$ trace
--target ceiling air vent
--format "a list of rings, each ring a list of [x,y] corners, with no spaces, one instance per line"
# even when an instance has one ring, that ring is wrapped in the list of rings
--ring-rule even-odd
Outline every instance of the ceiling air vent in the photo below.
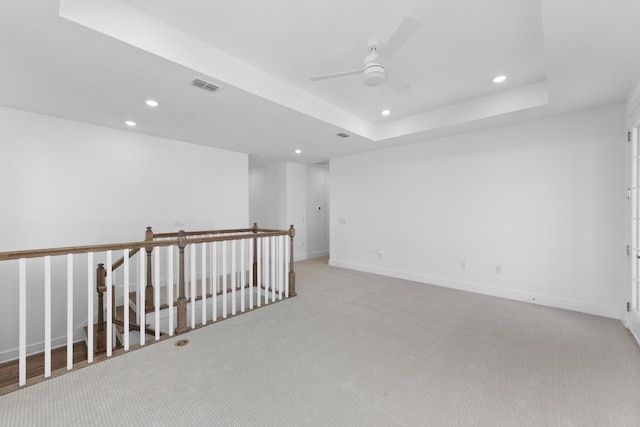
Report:
[[[346,138],[350,137],[350,135],[346,133],[342,132],[338,133],[336,135],[342,138]]]
[[[215,92],[221,89],[221,87],[211,83],[199,79],[195,79],[192,81],[192,85],[197,87],[211,92]]]

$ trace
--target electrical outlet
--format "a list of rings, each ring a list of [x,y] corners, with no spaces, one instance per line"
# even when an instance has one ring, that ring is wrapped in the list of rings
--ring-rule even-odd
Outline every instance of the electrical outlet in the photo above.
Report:
[[[498,265],[496,265],[496,274],[502,274],[502,266]]]
[[[377,252],[378,257],[382,257],[383,251],[382,253],[382,249],[379,249]]]
[[[460,269],[464,269],[462,270],[466,269],[466,263],[465,261],[461,261],[460,264]]]

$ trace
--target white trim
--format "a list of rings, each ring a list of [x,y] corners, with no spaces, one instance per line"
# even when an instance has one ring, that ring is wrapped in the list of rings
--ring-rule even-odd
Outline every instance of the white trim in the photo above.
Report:
[[[627,297],[626,300],[632,304],[631,311],[625,312],[620,316],[624,324],[629,330],[636,341],[640,346],[640,313],[635,305],[638,301],[633,301],[634,297],[633,283],[634,277],[632,269],[636,261],[634,258],[635,254],[633,250],[631,255],[627,262],[627,280],[624,293]],[[640,127],[640,80],[635,86],[627,100],[627,130],[633,133],[631,144],[637,144],[638,137],[636,128]],[[633,238],[629,242],[629,236],[633,234],[633,227],[629,226],[633,220],[633,206],[629,204],[626,214],[627,226],[627,236],[626,241],[630,243],[633,249]],[[635,177],[632,170],[628,170],[627,176],[629,188],[633,188]],[[626,163],[628,168],[630,157],[633,159],[633,149],[627,151]],[[628,289],[630,284],[633,289]],[[631,202],[635,199],[632,197]]]
[[[431,276],[423,274],[399,271],[340,261],[330,260],[328,265],[344,268],[412,281],[492,296],[558,308],[611,318],[620,319],[620,311],[619,307],[614,307],[540,294],[505,289],[478,283],[469,282]]]
[[[8,349],[0,352],[0,364],[18,359],[19,355],[19,347]],[[26,347],[26,357],[36,354],[45,352],[45,341],[43,340],[38,342],[29,344]],[[76,343],[86,341],[86,337],[84,335],[84,328],[86,325],[86,321],[83,324],[75,328],[73,336],[73,343]],[[67,345],[67,336],[63,335],[51,340],[51,349],[56,349]]]
[[[636,312],[632,311],[627,313],[627,317],[628,321],[626,325],[639,346],[640,344],[640,315]]]
[[[294,262],[321,257],[323,256],[327,256],[331,253],[327,250],[328,251],[321,251],[308,253],[300,254],[294,254]]]

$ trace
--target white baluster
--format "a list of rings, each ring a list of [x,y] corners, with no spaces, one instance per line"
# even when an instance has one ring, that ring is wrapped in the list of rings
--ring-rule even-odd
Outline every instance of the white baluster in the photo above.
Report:
[[[226,298],[227,292],[227,278],[226,274],[227,268],[226,262],[227,258],[226,246],[226,241],[221,241],[222,251],[222,302],[223,314],[222,316],[225,320],[227,316],[227,302]]]
[[[272,301],[277,300],[280,287],[279,279],[280,277],[280,269],[279,246],[279,236],[274,236],[272,244],[273,248],[273,255],[272,259],[273,267],[273,272]]]
[[[256,299],[256,303],[257,307],[261,307],[261,287],[263,283],[262,278],[262,239],[257,239],[257,246],[256,244],[257,254],[256,258],[257,260],[257,272]]]
[[[44,375],[47,379],[51,374],[51,256],[44,256],[44,284],[45,312],[44,316],[45,324],[45,351],[44,355],[45,371]]]
[[[154,307],[155,329],[155,335],[154,337],[156,341],[160,339],[160,247],[154,247],[154,275],[153,277],[154,281],[153,285],[154,295]]]
[[[106,282],[105,280],[107,302],[106,303],[107,314],[106,325],[106,353],[108,358],[112,355],[113,343],[112,311],[112,251],[108,250],[106,254],[107,257],[106,262]]]
[[[246,281],[245,258],[246,257],[245,250],[245,241],[243,238],[240,242],[240,286],[241,292],[240,296],[241,300],[241,312],[245,312],[245,303]]]
[[[21,386],[26,384],[26,258],[20,258],[19,261],[19,385]]]
[[[136,321],[139,326],[143,323],[143,319],[145,319],[145,311],[140,309],[141,295],[141,286],[138,284],[142,283],[142,279],[141,272],[139,264],[136,270],[136,277],[138,285],[135,289],[136,297]],[[138,263],[142,262],[141,260],[142,256],[141,253],[143,249],[140,248],[138,253],[140,254]]]
[[[284,252],[285,240],[286,236],[280,236],[278,239],[279,253],[278,264],[279,280],[278,278],[279,287],[278,292],[279,290],[279,300],[282,300],[284,291],[283,286],[284,288],[284,265],[286,262],[284,258]]]
[[[206,285],[207,281],[206,270],[207,263],[206,248],[207,244],[204,241],[201,245],[201,290],[202,298],[201,303],[202,311],[202,315],[201,319],[202,325],[206,325],[207,313],[206,307],[207,301],[207,292]]]
[[[140,314],[140,330],[139,345],[144,346],[146,342],[145,332],[146,326],[146,294],[145,290],[146,282],[146,251],[142,247],[139,251],[139,267],[138,300],[138,311]]]
[[[271,248],[271,288],[272,302],[275,302],[276,298],[277,278],[277,255],[276,244],[277,236],[273,236],[270,238]]]
[[[168,246],[167,249],[167,302],[169,309],[169,336],[173,336],[175,327],[174,322],[174,308],[173,304],[174,298],[174,281],[173,272],[174,252],[175,250],[173,246]]]
[[[124,249],[123,252],[124,266],[123,264],[124,286],[124,302],[123,306],[124,314],[124,350],[128,352],[130,345],[130,333],[129,326],[130,322],[129,309],[130,278],[130,270],[129,257],[130,249]]]
[[[212,320],[214,323],[217,319],[218,282],[217,263],[217,242],[211,242],[211,285],[213,298],[212,309]]]
[[[88,252],[87,257],[87,335],[87,362],[92,364],[94,355],[94,330],[93,326],[94,322],[93,317],[93,312],[94,284],[94,252]]]
[[[232,295],[232,315],[236,315],[236,289],[237,285],[236,276],[236,240],[231,240],[231,272],[230,279],[231,277]]]
[[[191,264],[190,275],[190,285],[191,317],[191,328],[195,328],[196,318],[196,299],[197,295],[196,286],[196,246],[194,243],[191,247],[190,266]]]
[[[263,274],[264,290],[264,303],[266,306],[269,302],[269,296],[270,274],[270,264],[269,260],[270,256],[270,246],[269,237],[265,237],[263,240],[263,266],[264,270]]]
[[[68,254],[67,257],[67,370],[71,370],[73,367],[73,299],[73,254]]]
[[[284,244],[285,250],[284,268],[285,284],[285,297],[288,298],[289,296],[289,260],[290,256],[289,243],[288,236],[284,236],[285,238]]]
[[[253,284],[253,240],[249,240],[249,276],[249,308],[253,310],[253,291],[254,293]]]

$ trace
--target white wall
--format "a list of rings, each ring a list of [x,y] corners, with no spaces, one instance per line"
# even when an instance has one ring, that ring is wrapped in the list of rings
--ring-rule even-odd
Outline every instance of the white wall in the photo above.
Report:
[[[602,108],[443,138],[430,141],[331,160],[331,265],[339,266],[526,301],[566,308],[618,318],[624,306],[625,272],[625,157],[626,143],[624,105],[615,105]],[[502,274],[496,273],[496,266],[501,266]]]
[[[156,232],[175,231],[180,228],[188,230],[248,227],[248,155],[102,127],[4,108],[0,108],[0,251],[8,251],[89,244],[114,243],[143,240],[145,227],[152,226]],[[0,262],[0,322],[1,326],[0,360],[17,347],[17,287],[15,262]],[[29,271],[29,316],[27,336],[28,343],[34,345],[42,341],[43,307],[41,266]],[[66,308],[65,273],[54,278],[52,294],[54,301],[54,319],[64,319]],[[86,278],[86,267],[80,258],[76,263],[76,290],[73,298],[75,307],[86,307],[86,286],[79,283]],[[74,324],[78,327],[86,320],[86,309],[77,314]],[[64,328],[53,328],[53,339],[65,335]],[[184,220],[184,226],[175,227],[176,220]],[[59,269],[54,258],[54,274]]]
[[[308,166],[286,162],[287,177],[286,182],[286,224],[295,226],[296,232],[294,243],[294,256],[296,260],[307,259],[307,239],[308,239],[306,215],[307,215],[307,181],[306,170]]]
[[[329,255],[329,239],[330,235],[329,228],[329,199],[330,195],[329,182],[330,170],[318,167],[310,166],[306,168],[306,195],[307,193],[306,208],[307,246],[306,250],[310,258],[321,256]]]
[[[285,163],[280,163],[252,169],[249,172],[249,195],[250,201],[249,208],[250,222],[258,224],[260,228],[273,229],[287,229],[288,227],[286,220],[286,177],[287,172]]]
[[[250,170],[250,219],[264,228],[288,229],[292,223],[297,231],[294,241],[294,254],[296,261],[320,256],[328,255],[329,251],[328,204],[328,180],[329,170],[322,168],[294,163],[286,162]]]

